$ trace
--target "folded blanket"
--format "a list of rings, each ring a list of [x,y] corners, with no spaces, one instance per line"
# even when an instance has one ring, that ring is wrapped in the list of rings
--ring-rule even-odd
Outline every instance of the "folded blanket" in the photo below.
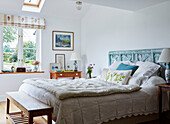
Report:
[[[108,95],[116,93],[127,93],[137,91],[141,89],[138,85],[122,85],[110,83],[96,79],[80,79],[72,80],[64,79],[60,80],[48,79],[42,79],[35,78],[31,79],[27,79],[22,82],[25,83],[33,85],[37,87],[42,88],[46,90],[55,95],[58,99],[62,100],[64,99],[77,97],[94,96],[101,96]]]

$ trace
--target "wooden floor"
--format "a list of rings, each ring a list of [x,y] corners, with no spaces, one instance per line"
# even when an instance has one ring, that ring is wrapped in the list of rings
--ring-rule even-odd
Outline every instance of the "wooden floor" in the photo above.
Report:
[[[6,111],[6,102],[0,102],[0,124],[9,124],[9,123],[6,119],[6,113],[5,115]],[[34,120],[35,124],[46,124],[46,121],[41,117],[35,117]],[[10,108],[10,112],[16,112],[20,110],[15,106],[15,105],[11,104]],[[140,124],[159,124],[158,120],[156,120],[154,121],[142,123]],[[165,119],[167,120],[163,120],[162,124],[170,124],[170,118],[169,120]]]
[[[0,102],[0,124],[10,124],[6,119],[6,113],[5,115],[6,111],[6,102]],[[41,117],[35,117],[34,120],[35,124],[46,124],[46,121]],[[18,112],[19,110],[15,105],[11,104],[10,108],[10,112]]]

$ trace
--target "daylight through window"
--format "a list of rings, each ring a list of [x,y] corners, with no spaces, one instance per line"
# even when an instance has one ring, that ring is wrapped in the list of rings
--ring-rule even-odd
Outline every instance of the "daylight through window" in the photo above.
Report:
[[[19,66],[23,66],[27,68],[33,68],[32,64],[34,60],[39,60],[39,56],[37,52],[38,50],[39,52],[39,46],[37,46],[39,41],[39,37],[37,40],[37,35],[39,36],[41,35],[37,34],[41,32],[36,29],[30,29],[11,27],[3,27],[3,64],[3,70],[11,70],[11,67],[14,66],[15,68]]]

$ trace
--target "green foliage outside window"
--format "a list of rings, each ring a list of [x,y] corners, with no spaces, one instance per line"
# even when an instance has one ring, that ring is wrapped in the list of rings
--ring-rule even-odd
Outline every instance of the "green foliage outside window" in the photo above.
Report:
[[[7,43],[11,42],[15,40],[16,40],[17,30],[16,28],[6,27],[4,27],[3,30],[3,41]]]
[[[6,65],[9,67],[4,69],[10,69],[10,66],[11,68],[13,62],[17,62],[18,60],[18,50],[16,49],[10,49],[10,45],[9,44],[13,42],[17,39],[17,28],[5,27],[3,29],[3,42],[5,43],[3,53],[3,57],[4,65]],[[27,66],[33,65],[32,64],[33,60],[36,60],[36,50],[34,49],[26,49],[29,48],[36,48],[36,44],[31,41],[27,41],[29,42],[24,42],[23,44],[23,48],[26,48],[23,50],[23,54],[24,64],[25,62]]]

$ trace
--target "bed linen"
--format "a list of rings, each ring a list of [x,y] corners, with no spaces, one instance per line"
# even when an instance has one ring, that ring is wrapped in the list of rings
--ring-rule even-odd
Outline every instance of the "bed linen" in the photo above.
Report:
[[[63,100],[60,100],[55,97],[55,95],[43,89],[30,84],[25,83],[20,86],[19,91],[24,92],[29,95],[47,104],[48,104],[54,108],[53,114],[53,118],[56,122],[56,124],[99,124],[111,120],[123,118],[128,116],[129,117],[133,115],[135,116],[140,115],[146,115],[154,113],[158,113],[158,89],[151,83],[144,85],[142,85],[142,89],[138,91],[130,93],[114,94],[105,96],[95,97],[83,97],[71,98]],[[163,102],[163,110],[165,111],[169,109],[168,106],[167,100],[167,96],[165,93],[163,96],[164,101]],[[94,80],[99,80],[97,79],[91,79]]]
[[[42,79],[38,78],[33,78],[31,79],[27,79],[22,82],[29,84],[30,84],[43,89],[51,93],[56,96],[56,98],[60,99],[61,100],[69,98],[79,97],[86,96],[101,96],[108,95],[116,93],[126,93],[133,92],[141,89],[140,88],[138,85],[122,85],[116,82],[115,83],[111,83],[103,81],[97,80],[89,80],[81,78],[81,79],[70,80],[66,79],[60,80]],[[129,72],[129,69],[126,73],[129,75],[131,74],[131,69]],[[127,77],[123,80],[128,80],[129,78],[128,76],[124,76]],[[120,72],[123,73],[123,71]]]

